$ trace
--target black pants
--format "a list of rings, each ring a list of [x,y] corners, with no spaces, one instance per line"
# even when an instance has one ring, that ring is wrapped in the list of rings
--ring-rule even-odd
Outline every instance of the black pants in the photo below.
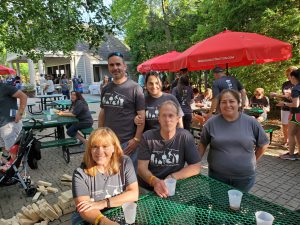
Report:
[[[183,119],[183,123],[184,129],[188,130],[189,132],[190,130],[190,129],[192,118],[192,114],[184,114]]]

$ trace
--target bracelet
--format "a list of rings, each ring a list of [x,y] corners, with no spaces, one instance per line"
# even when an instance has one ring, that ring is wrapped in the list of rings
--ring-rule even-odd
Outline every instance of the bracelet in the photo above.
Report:
[[[151,177],[150,175],[149,181],[150,182],[148,182],[150,186],[154,186],[152,184],[154,178],[156,178],[153,174]]]
[[[107,204],[107,208],[108,208],[112,207],[110,205],[110,200],[111,199],[107,198],[105,199]]]
[[[136,137],[132,138],[137,142],[140,142],[140,139]]]
[[[98,225],[101,220],[104,216],[101,212],[96,218],[94,224],[94,225]]]

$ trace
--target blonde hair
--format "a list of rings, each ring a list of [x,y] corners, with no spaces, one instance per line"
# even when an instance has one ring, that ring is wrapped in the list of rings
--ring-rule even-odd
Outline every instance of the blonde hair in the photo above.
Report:
[[[109,174],[116,174],[120,171],[120,166],[123,154],[123,151],[120,144],[119,140],[116,135],[111,129],[106,127],[102,127],[97,129],[92,132],[87,142],[85,152],[83,158],[83,162],[85,166],[84,172],[91,176],[96,176],[97,172],[96,166],[97,166],[96,162],[93,160],[92,155],[92,149],[94,146],[105,145],[107,146],[112,145],[114,146],[114,151],[111,157],[107,167],[108,167],[107,170]]]
[[[212,99],[213,97],[212,89],[211,88],[207,88],[205,91],[204,96],[207,95],[209,96],[209,99]]]
[[[256,95],[256,94],[261,92],[264,96],[264,89],[262,88],[256,88],[254,92],[254,95]]]
[[[299,68],[295,66],[292,66],[288,67],[288,68],[285,72],[287,76],[290,75],[291,72],[298,69]]]

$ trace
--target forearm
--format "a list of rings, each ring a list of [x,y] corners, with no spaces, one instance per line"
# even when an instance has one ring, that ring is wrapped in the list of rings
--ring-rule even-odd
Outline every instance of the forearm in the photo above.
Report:
[[[267,144],[262,147],[257,147],[255,151],[256,161],[258,161],[262,156],[267,149],[269,145],[270,144]]]
[[[96,209],[91,210],[82,212],[79,213],[82,218],[83,219],[91,224],[95,224],[94,223],[96,219],[100,213],[100,211]]]
[[[199,144],[199,148],[198,148],[201,159],[202,159],[202,158],[205,153],[207,146],[201,143]]]
[[[20,103],[18,111],[23,114],[25,110],[25,108],[27,104],[27,96],[24,94],[20,99]]]
[[[211,107],[209,111],[209,114],[212,114],[215,110],[217,106],[217,100],[218,99],[214,98],[213,97]]]
[[[138,200],[138,186],[137,182],[134,183],[130,185],[134,185],[135,187],[129,190],[127,190],[121,194],[118,195],[113,197],[109,198],[110,202],[110,207],[117,207],[122,205],[127,202],[133,202]]]
[[[284,105],[289,106],[287,107],[295,108],[299,107],[300,103],[300,102],[299,98],[292,98],[292,102],[284,102]]]
[[[241,91],[241,100],[242,102],[241,103],[243,108],[245,107],[249,107],[248,106],[246,99],[247,99],[246,90],[244,89],[242,90]]]
[[[71,117],[75,117],[77,116],[70,112],[61,112],[61,114],[59,115],[64,116]]]
[[[196,163],[198,164],[193,164],[189,165],[174,173],[172,173],[172,175],[175,179],[179,180],[191,177],[199,174],[201,170],[201,166],[200,163]]]
[[[139,139],[140,140],[144,130],[145,124],[145,111],[143,110],[141,111],[136,112],[138,113],[138,114],[144,122],[139,125],[138,125],[136,130],[135,137]]]
[[[154,180],[154,178],[151,182],[152,184],[150,184],[150,179],[153,175],[154,176],[152,173],[148,168],[148,165],[147,167],[142,165],[141,166],[141,162],[139,159],[138,164],[138,175],[146,182],[151,186],[152,186]]]
[[[184,128],[183,125],[183,121],[182,116],[179,120],[178,125],[179,128]]]
[[[98,118],[98,127],[103,127],[104,125],[104,120],[105,116],[104,109],[102,108],[100,108],[100,112]]]

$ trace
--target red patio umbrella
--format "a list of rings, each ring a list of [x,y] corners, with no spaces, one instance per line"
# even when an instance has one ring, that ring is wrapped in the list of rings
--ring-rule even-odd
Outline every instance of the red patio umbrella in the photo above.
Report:
[[[13,69],[0,65],[0,75],[5,75],[12,74],[12,75],[16,74],[16,71]]]
[[[195,44],[173,60],[170,64],[171,71],[177,71],[183,68],[186,68],[190,71],[211,69],[217,65],[223,67],[233,67],[244,66],[254,64],[259,64],[284,60],[291,58],[292,54],[291,52],[292,48],[290,44],[265,36],[254,33],[240,32],[235,32],[227,30]]]
[[[144,62],[137,67],[137,70],[140,72],[159,71],[169,71],[170,69],[170,63],[174,58],[175,57],[180,56],[178,55],[182,54],[176,51],[172,51],[161,55],[159,55]]]

